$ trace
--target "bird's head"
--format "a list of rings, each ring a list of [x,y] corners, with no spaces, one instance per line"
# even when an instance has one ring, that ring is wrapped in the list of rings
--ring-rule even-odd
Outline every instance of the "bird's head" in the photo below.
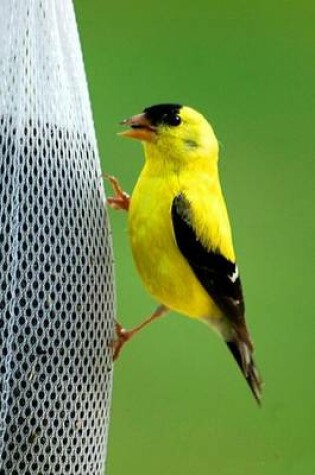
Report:
[[[130,127],[124,131],[120,135],[137,139],[142,141],[145,149],[146,160],[152,162],[162,161],[176,168],[191,164],[193,167],[196,160],[202,160],[213,164],[217,162],[218,152],[218,143],[212,128],[206,119],[199,113],[192,108],[175,104],[162,104],[152,106],[147,108],[141,113],[121,122],[121,124]]]

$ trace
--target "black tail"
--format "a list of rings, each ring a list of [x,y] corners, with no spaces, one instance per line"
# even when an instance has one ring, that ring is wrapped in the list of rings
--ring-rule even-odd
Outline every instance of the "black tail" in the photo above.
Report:
[[[234,341],[226,341],[226,343],[233,356],[242,372],[250,388],[258,404],[261,405],[262,380],[256,367],[254,362],[252,353],[253,353],[251,345],[244,341],[236,337]]]

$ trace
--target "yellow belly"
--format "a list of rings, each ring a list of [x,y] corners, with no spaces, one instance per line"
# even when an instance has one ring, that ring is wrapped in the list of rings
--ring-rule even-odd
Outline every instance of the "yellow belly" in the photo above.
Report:
[[[171,309],[190,317],[196,318],[211,317],[219,317],[220,313],[215,304],[196,278],[188,263],[177,248],[173,231],[171,219],[171,206],[174,196],[180,192],[179,186],[175,181],[166,185],[163,179],[156,178],[138,182],[132,196],[128,219],[128,228],[132,251],[137,268],[148,292],[157,300]]]

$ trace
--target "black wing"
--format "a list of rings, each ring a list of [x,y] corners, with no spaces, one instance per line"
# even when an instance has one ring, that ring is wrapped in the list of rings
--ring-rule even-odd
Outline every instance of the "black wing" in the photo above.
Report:
[[[179,249],[188,262],[199,281],[225,316],[237,327],[245,325],[244,318],[245,309],[241,283],[237,265],[224,257],[219,251],[207,249],[198,238],[191,224],[191,209],[190,204],[183,194],[180,194],[174,198],[171,209],[172,221],[177,245]]]
[[[198,238],[191,223],[191,209],[190,204],[183,194],[179,194],[173,201],[171,211],[173,225],[177,246],[191,267],[197,278],[230,323],[235,332],[228,337],[224,335],[226,343],[242,372],[256,400],[260,405],[262,382],[253,358],[253,346],[245,322],[244,314],[245,310],[241,283],[237,265],[224,257],[218,250],[207,249]]]
[[[217,250],[207,249],[198,238],[192,225],[190,203],[182,193],[174,198],[172,205],[171,214],[176,242],[179,249],[191,267],[197,278],[230,323],[235,332],[225,341],[228,347],[240,368],[256,400],[260,405],[261,393],[261,379],[253,358],[253,346],[245,322],[244,314],[245,310],[241,282],[237,265],[226,258]]]

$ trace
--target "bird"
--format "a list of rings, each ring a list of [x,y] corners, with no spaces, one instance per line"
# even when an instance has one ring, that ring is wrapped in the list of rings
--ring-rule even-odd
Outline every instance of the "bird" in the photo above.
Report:
[[[114,347],[114,359],[117,359],[124,344],[144,327],[170,310],[207,324],[220,335],[237,363],[257,403],[261,404],[262,380],[253,358],[254,347],[245,319],[245,306],[239,268],[236,261],[231,228],[228,213],[220,182],[218,165],[219,155],[219,144],[212,127],[203,115],[191,107],[170,103],[162,103],[145,108],[143,112],[121,122],[125,129],[118,135],[142,141],[144,149],[144,165],[131,195],[127,194],[114,176],[106,175],[115,193],[106,200],[112,208],[128,211],[128,234],[135,264],[146,289],[159,303],[157,309],[140,326],[128,331],[117,322],[116,327],[117,336]]]

